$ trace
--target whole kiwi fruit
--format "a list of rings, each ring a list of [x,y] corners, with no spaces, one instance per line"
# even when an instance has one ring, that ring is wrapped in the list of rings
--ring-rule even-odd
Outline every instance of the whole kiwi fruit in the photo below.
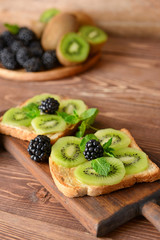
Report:
[[[72,13],[76,16],[80,26],[87,25],[95,25],[94,21],[93,20],[87,13],[80,11],[76,11]]]
[[[77,31],[79,26],[77,18],[73,14],[67,13],[60,13],[50,20],[46,25],[42,35],[41,41],[42,47],[46,50],[55,50],[57,46],[58,41],[67,33],[70,32],[75,32]]]
[[[38,20],[32,20],[31,23],[31,28],[38,38],[41,38],[41,36],[46,24],[41,22]]]

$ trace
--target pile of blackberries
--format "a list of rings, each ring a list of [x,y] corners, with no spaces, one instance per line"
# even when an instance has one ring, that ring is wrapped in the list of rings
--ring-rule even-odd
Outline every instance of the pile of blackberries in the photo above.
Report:
[[[52,50],[48,51],[44,51],[41,45],[40,40],[38,40],[34,32],[28,28],[26,27],[22,27],[17,34],[13,34],[8,31],[3,32],[0,36],[0,63],[6,68],[12,70],[23,68],[28,72],[36,72],[44,70],[48,70],[58,66],[59,64],[55,51]]]

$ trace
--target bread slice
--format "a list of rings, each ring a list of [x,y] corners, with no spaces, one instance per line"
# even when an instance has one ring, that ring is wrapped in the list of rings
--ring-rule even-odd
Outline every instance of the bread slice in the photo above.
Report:
[[[66,168],[59,165],[55,164],[54,159],[53,160],[50,156],[49,163],[50,167],[50,171],[56,185],[61,192],[66,196],[71,198],[74,197],[78,197],[87,195],[92,196],[98,196],[100,195],[109,193],[120,189],[130,187],[136,183],[141,182],[152,182],[157,180],[160,179],[160,171],[159,167],[148,158],[149,164],[149,165],[148,169],[142,172],[136,174],[130,175],[125,176],[121,182],[117,184],[113,185],[98,186],[88,185],[82,183],[77,180],[74,176],[74,169],[76,168]],[[127,129],[121,129],[121,131],[125,133],[130,137],[131,141],[129,147],[140,150],[142,151],[135,141],[131,134],[130,133]]]
[[[30,140],[35,138],[38,134],[37,135],[31,126],[29,127],[21,126],[19,127],[7,125],[2,123],[3,116],[1,117],[0,118],[0,133],[2,134],[9,135],[16,138],[23,140],[25,140],[30,141]],[[61,137],[73,134],[76,130],[79,124],[78,122],[78,124],[70,125],[68,125],[68,126],[64,131],[56,133],[51,133],[46,135],[51,139],[51,144],[53,144]],[[27,102],[31,99],[28,99],[19,106],[21,107],[27,104]],[[64,100],[69,98],[65,98],[61,100]]]

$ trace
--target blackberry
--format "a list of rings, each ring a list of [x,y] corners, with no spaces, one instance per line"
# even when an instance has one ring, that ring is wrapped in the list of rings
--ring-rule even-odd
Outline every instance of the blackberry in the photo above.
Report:
[[[10,46],[16,38],[16,35],[11,34],[9,31],[4,31],[1,35],[2,39],[3,37],[4,43],[8,46]]]
[[[4,48],[1,52],[0,54],[1,62],[4,67],[8,69],[13,70],[18,68],[18,66],[14,53],[8,48]]]
[[[23,45],[22,41],[18,40],[15,40],[11,45],[11,47],[10,47],[12,51],[12,52],[17,53],[18,50],[23,47]]]
[[[22,47],[17,51],[16,56],[17,61],[23,68],[24,63],[30,58],[31,58],[32,54],[31,56],[31,53],[27,47]]]
[[[38,57],[42,57],[43,51],[43,49],[39,41],[34,41],[30,43],[29,48],[33,56]]]
[[[27,149],[31,157],[31,159],[37,162],[44,162],[48,161],[48,159],[50,155],[51,151],[51,147],[50,138],[46,137],[48,136],[42,135],[38,135],[35,139],[31,140],[29,144],[28,149]]]
[[[40,110],[44,113],[49,114],[53,114],[58,110],[59,106],[60,105],[58,101],[53,98],[49,98],[51,97],[47,98],[47,99],[42,101],[40,106],[39,107]]]
[[[48,70],[53,68],[57,66],[59,64],[58,60],[56,56],[56,52],[52,50],[50,51],[48,51],[44,52],[43,56],[42,57],[42,61],[44,68]]]
[[[22,41],[23,41],[24,44],[27,45],[32,41],[36,39],[36,36],[34,32],[28,28],[27,27],[24,27],[20,28],[18,35],[18,38]]]
[[[2,37],[0,35],[0,51],[5,47],[5,43]]]
[[[85,149],[83,153],[86,159],[88,160],[92,160],[103,156],[103,152],[104,152],[103,148],[100,143],[100,142],[94,139],[89,140],[86,144]]]
[[[23,67],[26,69],[27,72],[37,72],[41,70],[42,68],[42,64],[40,59],[35,57],[33,57],[29,59],[24,63]]]
[[[37,41],[33,41],[29,44],[29,48],[36,48],[41,47],[42,48],[40,41],[36,40]]]

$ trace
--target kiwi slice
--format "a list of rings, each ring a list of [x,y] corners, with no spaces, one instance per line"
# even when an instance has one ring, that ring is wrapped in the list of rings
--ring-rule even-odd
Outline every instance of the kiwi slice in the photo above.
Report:
[[[8,125],[15,126],[29,126],[31,124],[31,120],[33,120],[27,116],[25,112],[26,111],[24,111],[20,108],[12,108],[8,110],[4,115],[2,121],[3,123]]]
[[[58,139],[58,141],[54,144],[52,148],[51,157],[54,161],[57,164],[67,168],[71,168],[76,166],[86,161],[83,154],[80,150],[80,145],[81,139],[75,137],[69,136],[70,137],[65,137]]]
[[[46,23],[53,17],[59,13],[60,13],[60,10],[59,10],[55,8],[51,8],[46,10],[41,14],[40,18],[40,22],[45,23]]]
[[[24,104],[27,105],[30,103],[35,103],[39,105],[42,103],[40,102],[48,98],[49,97],[54,98],[59,101],[60,101],[60,97],[56,95],[45,93],[43,94],[37,95],[32,98],[31,98]]]
[[[108,176],[99,175],[91,166],[91,161],[84,163],[80,165],[75,169],[74,174],[77,179],[81,182],[88,185],[94,185],[98,186],[107,185],[112,185],[117,184],[122,180],[125,175],[125,170],[124,166],[122,162],[115,158],[107,158],[106,156],[106,161],[110,164],[111,168],[111,170],[108,174]]]
[[[117,151],[114,153],[116,157],[117,158],[122,161],[125,167],[127,176],[128,175],[131,174],[135,174],[143,171],[147,169],[148,167],[148,162],[147,155],[143,152],[139,150],[131,148],[128,147],[128,148],[121,149]]]
[[[100,130],[95,133],[96,136],[100,141],[102,145],[106,142],[111,138],[112,138],[112,142],[111,147],[115,150],[117,150],[121,148],[127,147],[130,143],[131,141],[129,137],[124,133],[118,130],[113,129],[111,128],[107,128],[109,129],[104,129]]]
[[[88,57],[90,48],[89,45],[86,40],[82,37],[75,33],[66,33],[60,41],[58,45],[56,50],[58,59],[61,63],[62,64],[66,66],[75,65],[84,62],[87,58]]]
[[[66,128],[66,123],[60,116],[54,115],[49,115],[45,114],[47,115],[42,115],[37,117],[32,120],[31,124],[33,128],[37,134],[44,134],[60,132],[65,130]]]
[[[83,113],[87,108],[87,107],[83,101],[82,100],[70,99],[69,100],[65,100],[61,101],[60,107],[60,111],[66,112],[68,114],[73,114],[73,113],[75,109],[78,114],[79,115]]]
[[[89,25],[85,25],[87,26],[82,26],[79,30],[79,34],[85,39],[86,39],[91,46],[91,52],[93,53],[98,51],[104,44],[107,40],[108,36],[107,35],[104,31],[97,27]]]

